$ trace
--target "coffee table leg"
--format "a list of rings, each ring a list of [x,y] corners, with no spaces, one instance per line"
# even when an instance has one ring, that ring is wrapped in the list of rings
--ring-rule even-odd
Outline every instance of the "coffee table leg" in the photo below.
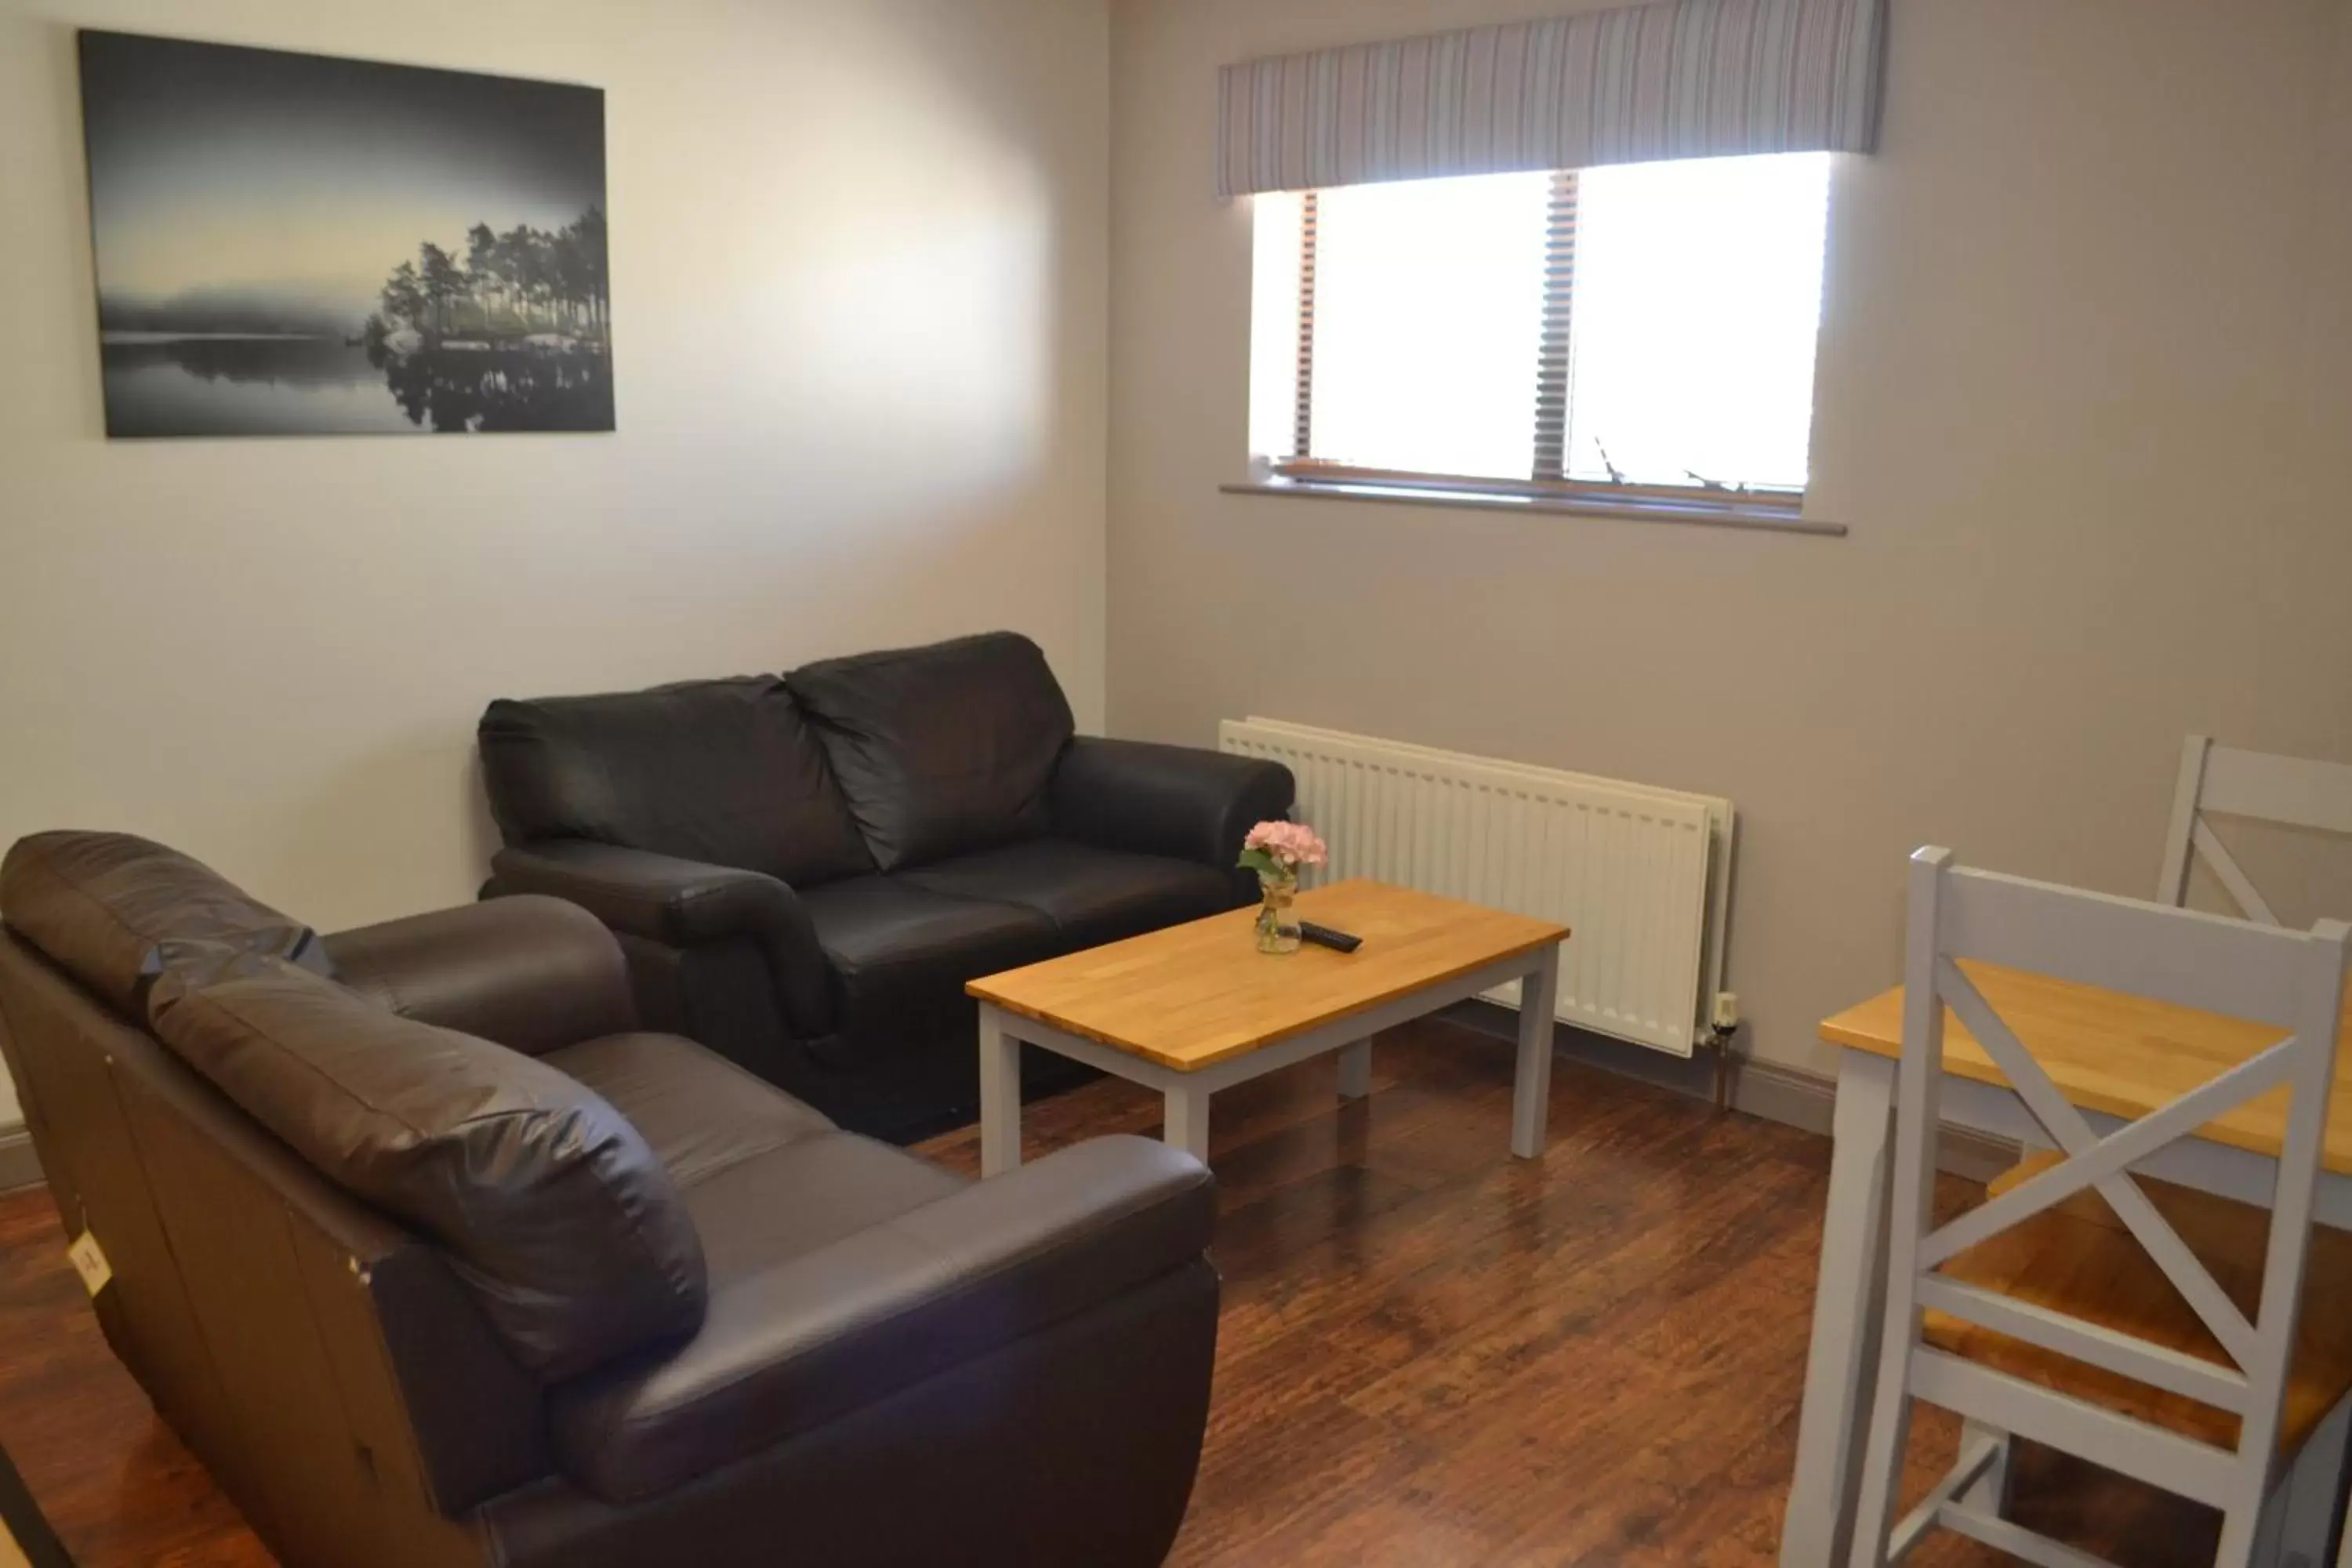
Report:
[[[1371,1039],[1367,1039],[1342,1048],[1338,1054],[1339,1068],[1338,1092],[1341,1099],[1357,1100],[1367,1097],[1370,1091]]]
[[[1169,1145],[1182,1149],[1206,1163],[1209,1148],[1209,1091],[1197,1088],[1181,1085],[1165,1090],[1163,1139]]]
[[[1535,1158],[1544,1148],[1552,1063],[1553,1024],[1556,1012],[1559,948],[1556,942],[1543,948],[1538,966],[1522,979],[1511,1142],[1512,1153],[1522,1158]]]
[[[1016,1168],[1021,1162],[1020,1041],[1004,1031],[1003,1015],[992,1005],[983,1003],[979,1010],[982,1172],[984,1178]]]

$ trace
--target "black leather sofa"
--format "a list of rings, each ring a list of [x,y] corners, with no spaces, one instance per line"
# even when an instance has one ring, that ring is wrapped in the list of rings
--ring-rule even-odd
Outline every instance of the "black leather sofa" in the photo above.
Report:
[[[492,702],[478,725],[485,783],[503,841],[484,895],[551,894],[587,907],[621,938],[646,1018],[702,1042],[855,1130],[903,1142],[970,1120],[978,1103],[973,1006],[961,989],[972,978],[1240,906],[1255,895],[1250,878],[1234,868],[1248,826],[1290,811],[1295,782],[1281,765],[1185,748],[1076,736],[1069,704],[1034,642],[1002,633],[815,663],[785,675],[691,682],[637,693]],[[1034,1057],[1024,1079],[1034,1092],[1071,1079],[1071,1063]]]
[[[1161,1561],[1183,1517],[1202,1440],[1217,1322],[1213,1184],[1190,1156],[1140,1138],[1096,1139],[976,1184],[832,1122],[689,1040],[641,1028],[618,944],[593,917],[554,899],[501,899],[322,937],[164,847],[119,835],[58,833],[21,841],[0,867],[0,1044],[67,1233],[96,1239],[113,1271],[92,1305],[110,1346],[288,1568],[765,1568],[786,1562],[842,1567],[1146,1568]]]

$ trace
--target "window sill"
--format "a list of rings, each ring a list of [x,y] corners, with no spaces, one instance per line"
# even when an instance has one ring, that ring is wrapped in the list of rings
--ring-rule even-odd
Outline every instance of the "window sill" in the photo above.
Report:
[[[1673,500],[1609,500],[1558,498],[1498,491],[1424,489],[1355,481],[1275,478],[1221,485],[1222,493],[1292,499],[1361,500],[1435,507],[1530,512],[1715,527],[1843,538],[1850,532],[1846,524],[1808,519],[1794,510],[1759,506]]]

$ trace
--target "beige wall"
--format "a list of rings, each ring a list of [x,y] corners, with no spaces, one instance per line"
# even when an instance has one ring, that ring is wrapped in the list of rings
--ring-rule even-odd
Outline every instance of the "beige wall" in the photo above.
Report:
[[[0,0],[0,838],[68,824],[137,829],[182,846],[306,919],[331,927],[467,899],[485,866],[487,833],[470,753],[472,720],[488,698],[780,668],[810,657],[1009,625],[1042,641],[1087,725],[1102,719],[1107,0],[425,0],[393,7],[263,0]],[[102,437],[71,29],[75,23],[583,81],[605,89],[619,428],[616,436],[107,443]]]
[[[1109,716],[1117,732],[1202,742],[1220,717],[1253,712],[1730,795],[1744,813],[1731,967],[1764,1058],[1825,1068],[1813,1021],[1897,977],[1903,857],[1925,840],[1953,844],[1969,862],[2144,896],[2153,886],[2180,737],[2194,729],[2263,748],[2352,760],[2352,9],[2338,0],[1894,0],[1883,153],[1838,171],[1818,394],[1812,510],[1853,527],[1846,541],[1217,493],[1244,465],[1250,217],[1210,196],[1215,68],[1253,55],[1528,15],[1521,0],[1118,0],[1114,15]]]

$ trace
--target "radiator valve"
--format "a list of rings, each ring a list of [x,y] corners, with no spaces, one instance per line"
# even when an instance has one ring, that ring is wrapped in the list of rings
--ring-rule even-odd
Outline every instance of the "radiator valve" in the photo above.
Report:
[[[1726,990],[1717,994],[1713,1000],[1709,1037],[1706,1043],[1712,1047],[1715,1058],[1715,1103],[1718,1110],[1730,1110],[1734,1098],[1734,1067],[1732,1045],[1741,1023],[1738,995]]]

